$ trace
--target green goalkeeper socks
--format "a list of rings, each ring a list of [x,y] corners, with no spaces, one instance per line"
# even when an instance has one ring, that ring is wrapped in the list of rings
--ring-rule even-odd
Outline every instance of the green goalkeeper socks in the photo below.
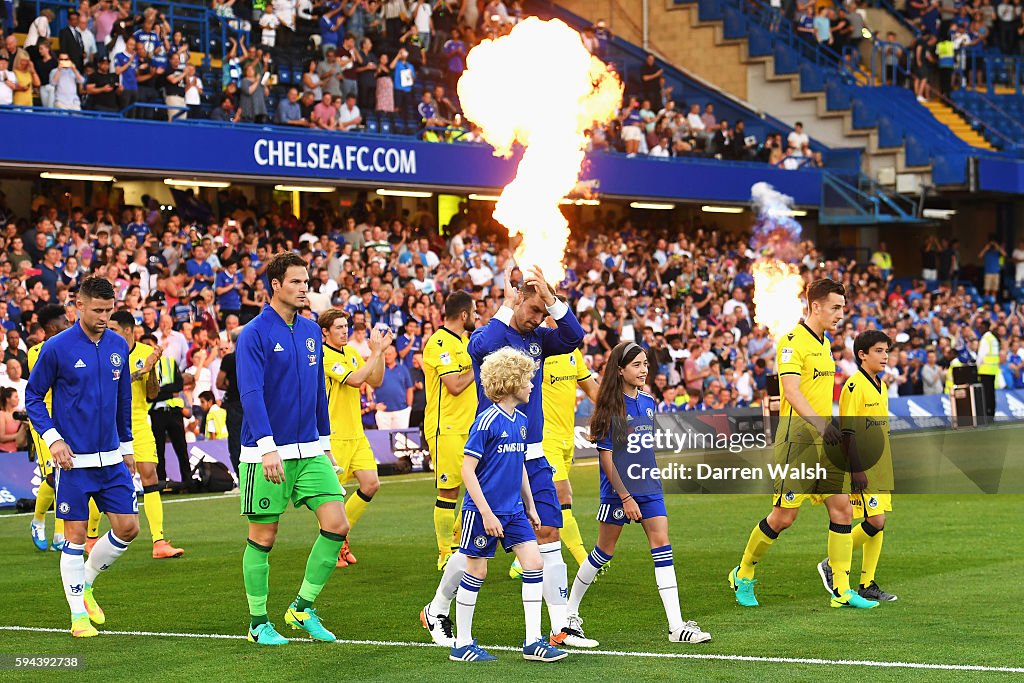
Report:
[[[304,578],[295,605],[301,610],[311,606],[334,571],[336,566],[339,553],[345,541],[346,536],[321,530],[319,535],[312,548],[307,563]]]
[[[266,606],[269,589],[269,553],[271,548],[257,543],[248,538],[243,557],[243,576],[246,595],[249,606],[252,628],[267,621],[267,611]]]

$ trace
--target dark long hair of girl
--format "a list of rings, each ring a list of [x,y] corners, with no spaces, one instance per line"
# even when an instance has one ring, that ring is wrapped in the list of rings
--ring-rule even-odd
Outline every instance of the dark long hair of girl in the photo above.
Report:
[[[610,433],[613,443],[624,443],[626,434],[624,428],[626,414],[624,398],[624,380],[618,370],[632,362],[643,351],[641,347],[633,342],[621,342],[613,348],[609,355],[601,381],[594,411],[591,418],[590,429],[590,440],[595,442],[604,438]]]

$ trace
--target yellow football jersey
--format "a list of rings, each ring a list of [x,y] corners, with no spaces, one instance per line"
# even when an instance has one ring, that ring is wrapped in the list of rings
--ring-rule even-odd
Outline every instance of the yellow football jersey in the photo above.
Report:
[[[332,435],[336,438],[345,440],[361,438],[365,435],[361,417],[360,389],[350,386],[346,383],[349,375],[366,364],[356,350],[347,345],[340,349],[323,344],[323,361]]]
[[[868,491],[891,491],[893,487],[893,472],[889,424],[888,391],[881,381],[870,376],[862,368],[845,383],[839,400],[840,424],[843,432],[854,436],[857,453],[868,479]]]
[[[36,449],[37,460],[42,463],[49,463],[51,459],[49,450],[38,431],[33,426],[31,433]],[[44,342],[33,346],[27,351],[27,360],[30,373],[38,359],[40,353]],[[43,399],[48,411],[52,414],[52,391],[48,391]]]
[[[781,379],[787,375],[800,375],[800,391],[807,400],[815,414],[829,419],[832,414],[835,366],[829,342],[825,337],[818,338],[803,321],[794,330],[780,339],[777,344],[776,368],[779,375],[781,396],[778,440],[800,443],[820,442],[820,436],[814,428],[796,413],[781,387]]]
[[[545,439],[550,438],[572,440],[574,435],[577,384],[591,377],[591,373],[585,364],[581,350],[577,349],[571,353],[547,357],[543,363],[543,390],[542,388]]]
[[[466,340],[442,326],[423,345],[423,366],[426,400],[424,423],[424,435],[429,437],[441,434],[468,434],[476,415],[477,401],[475,382],[471,384],[457,396],[452,396],[440,377],[453,373],[472,372],[472,361],[466,348]]]
[[[133,439],[141,442],[154,439],[148,415],[149,403],[147,397],[146,386],[149,372],[138,376],[132,383],[132,429]],[[141,370],[154,351],[154,347],[143,343],[136,343],[129,356],[129,372],[135,373]]]

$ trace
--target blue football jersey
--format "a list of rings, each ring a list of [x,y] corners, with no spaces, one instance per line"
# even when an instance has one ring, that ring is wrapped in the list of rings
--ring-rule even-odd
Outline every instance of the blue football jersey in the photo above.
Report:
[[[510,415],[497,405],[492,405],[478,415],[472,426],[463,453],[479,460],[476,471],[483,495],[494,514],[510,514],[523,509],[521,493],[527,440],[527,416],[519,410]],[[469,494],[464,497],[463,509],[479,510]]]
[[[642,487],[634,487],[624,474],[620,461],[628,465],[637,464],[646,471],[657,467],[653,444],[644,444],[641,438],[645,433],[650,435],[653,440],[654,420],[657,405],[653,396],[639,390],[636,397],[623,396],[626,412],[627,430],[626,434],[627,444],[616,446],[613,442],[610,434],[603,436],[596,444],[598,449],[612,451],[619,467],[620,478],[630,491],[639,490],[647,491],[652,489],[650,481],[645,481]],[[602,500],[618,500],[619,496],[607,478],[603,469],[599,466],[600,480],[600,496]],[[648,495],[633,495],[638,500],[646,499]],[[656,487],[660,490],[660,479]]]
[[[510,309],[504,307],[484,326],[472,332],[467,348],[472,361],[475,376],[479,379],[483,362],[488,354],[505,347],[511,347],[523,352],[535,360],[536,370],[541,370],[545,357],[570,353],[578,347],[583,338],[583,329],[573,313],[568,310],[556,320],[557,329],[541,327],[522,335],[499,316],[511,317]],[[542,387],[540,381],[535,381],[529,402],[521,407],[528,418],[528,432],[527,443],[538,444],[543,441],[544,425]],[[478,401],[478,416],[492,405],[483,390],[482,382],[477,381]],[[533,377],[544,377],[542,373]]]

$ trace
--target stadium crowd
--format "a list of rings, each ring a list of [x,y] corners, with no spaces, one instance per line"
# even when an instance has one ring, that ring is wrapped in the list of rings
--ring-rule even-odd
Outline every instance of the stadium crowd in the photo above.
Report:
[[[424,398],[421,350],[424,342],[441,324],[442,301],[450,291],[471,291],[483,323],[501,306],[503,269],[512,252],[505,231],[482,210],[466,207],[451,219],[446,238],[437,236],[437,219],[426,202],[410,213],[365,196],[345,213],[323,199],[299,219],[284,204],[259,212],[239,193],[221,191],[220,217],[194,223],[175,211],[127,206],[121,213],[75,208],[68,214],[40,200],[34,218],[8,216],[0,244],[0,324],[5,330],[0,386],[14,387],[23,401],[27,349],[44,338],[35,312],[48,303],[68,304],[84,274],[102,274],[116,286],[119,309],[129,310],[138,322],[136,335],[150,335],[182,375],[181,397],[191,438],[224,433],[223,416],[206,417],[231,397],[219,377],[239,327],[251,319],[268,299],[265,271],[268,256],[285,249],[297,250],[310,265],[312,284],[310,317],[338,307],[351,316],[350,345],[366,358],[370,353],[367,336],[374,326],[387,325],[395,332],[395,343],[387,350],[383,387],[362,392],[366,426],[418,426],[422,421]],[[599,377],[610,349],[624,339],[642,344],[651,362],[650,388],[665,410],[714,410],[758,404],[774,365],[775,345],[762,326],[754,324],[749,236],[720,230],[713,225],[677,231],[653,229],[598,207],[588,219],[575,221],[566,254],[566,274],[556,291],[567,299],[583,325],[585,361]],[[930,239],[922,249],[923,273],[906,288],[894,282],[892,258],[882,244],[868,262],[826,257],[809,242],[799,244],[799,261],[807,279],[828,276],[847,285],[847,316],[832,347],[837,361],[836,392],[856,370],[852,350],[854,335],[867,328],[881,328],[897,342],[884,378],[891,396],[943,393],[951,363],[976,360],[978,320],[990,317],[1000,338],[1010,341],[1002,351],[1000,387],[1024,388],[1024,318],[959,278],[962,264],[957,241]],[[978,258],[989,268],[986,289],[1006,266],[1006,252],[994,242]],[[1018,272],[1024,262],[1024,244],[1011,253]],[[589,415],[589,402],[581,397],[579,416]]]
[[[475,3],[455,0],[359,0],[277,1],[259,7],[248,0],[216,0],[198,19],[228,28],[221,69],[203,69],[199,47],[182,27],[195,31],[194,20],[173,26],[166,15],[152,6],[135,15],[129,2],[85,1],[67,12],[66,26],[57,31],[58,20],[52,9],[45,9],[29,23],[22,46],[13,31],[7,30],[0,53],[0,100],[0,104],[120,113],[133,118],[205,118],[227,122],[249,122],[328,130],[355,131],[372,128],[415,133],[430,141],[480,141],[479,129],[462,118],[455,85],[466,67],[466,54],[478,41],[506,34],[524,16],[520,1],[489,0],[481,12]],[[769,163],[790,169],[823,164],[820,153],[811,152],[808,138],[798,130],[798,142],[775,133],[760,141],[746,130],[744,122],[717,119],[713,104],[676,99],[653,55],[649,55],[638,73],[626,83],[629,93],[616,120],[591,130],[591,149],[661,157],[700,156]],[[601,19],[582,32],[585,47],[607,59],[612,37]]]

